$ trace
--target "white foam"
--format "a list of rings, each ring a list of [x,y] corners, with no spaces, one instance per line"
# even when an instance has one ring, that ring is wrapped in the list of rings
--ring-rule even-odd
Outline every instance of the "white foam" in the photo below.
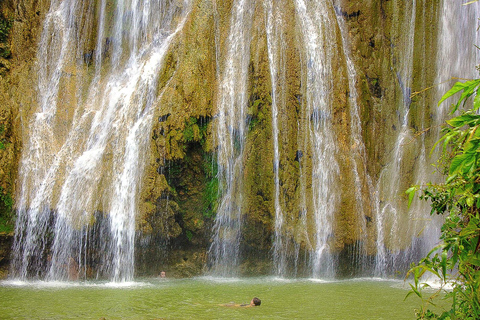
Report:
[[[134,288],[150,286],[153,285],[147,282],[130,281],[126,282],[91,282],[87,281],[83,282],[65,281],[47,281],[35,280],[31,281],[12,279],[14,280],[6,280],[0,281],[0,286],[9,287],[21,287],[44,288],[48,289],[53,288],[57,288],[61,289],[68,288],[86,287],[109,288]]]

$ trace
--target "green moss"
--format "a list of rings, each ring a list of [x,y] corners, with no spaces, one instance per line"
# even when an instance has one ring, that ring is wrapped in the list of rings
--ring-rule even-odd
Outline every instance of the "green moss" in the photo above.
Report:
[[[13,203],[12,196],[8,193],[0,186],[0,232],[6,232],[8,233],[13,231],[14,227]]]
[[[259,124],[269,119],[269,110],[267,110],[268,117],[265,112],[265,108],[268,108],[272,103],[272,99],[269,93],[261,97],[254,93],[250,98],[250,105],[248,108],[247,114],[249,119],[249,132],[253,131]]]
[[[5,43],[8,39],[11,29],[13,25],[13,19],[11,18],[7,18],[2,14],[0,14],[0,42]]]
[[[10,34],[11,29],[13,25],[13,18],[7,18],[2,14],[0,12],[0,57],[2,58],[6,58],[10,57],[11,54],[9,46],[7,44]]]
[[[183,131],[184,141],[187,142],[191,142],[198,141],[202,138],[200,130],[197,124],[197,119],[194,117],[190,117],[186,122],[185,130]]]
[[[203,216],[207,218],[211,218],[215,216],[217,211],[219,196],[219,181],[217,177],[218,167],[213,154],[206,154],[204,157],[204,170],[206,177],[206,183],[205,190],[203,196]]]
[[[193,238],[193,233],[191,231],[187,230],[186,230],[185,234],[186,234],[187,239],[191,242]]]
[[[179,184],[178,183],[177,180],[180,176],[182,172],[182,164],[178,161],[173,161],[166,167],[165,177],[169,186],[173,189],[175,189],[175,185]]]

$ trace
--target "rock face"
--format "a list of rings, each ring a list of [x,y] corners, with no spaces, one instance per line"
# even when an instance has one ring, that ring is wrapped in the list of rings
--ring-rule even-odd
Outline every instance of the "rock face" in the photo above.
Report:
[[[0,139],[0,232],[12,232],[14,216],[12,209],[15,192],[15,185],[24,129],[22,118],[35,103],[35,68],[34,63],[35,59],[37,38],[43,14],[48,7],[40,1],[1,1],[0,6]]]
[[[0,2],[0,149],[0,270],[0,277],[6,276],[11,255],[10,250],[12,246],[15,215],[13,210],[17,175],[22,143],[28,121],[27,116],[32,108],[36,105],[35,76],[35,64],[37,41],[43,16],[48,8],[48,1],[13,1],[7,0]]]
[[[335,140],[334,158],[337,163],[335,182],[327,195],[334,201],[328,246],[338,262],[338,272],[349,275],[360,273],[355,266],[349,269],[346,265],[369,265],[378,251],[378,195],[380,205],[391,197],[380,185],[389,183],[381,173],[392,161],[398,134],[404,124],[399,105],[408,104],[410,112],[406,125],[413,136],[430,126],[432,93],[411,96],[432,84],[435,76],[435,54],[439,3],[418,4],[415,11],[402,2],[377,0],[361,1],[339,0],[327,8],[331,24],[324,47],[330,50],[328,95],[331,108],[329,114],[317,108],[306,109],[310,66],[294,1],[273,1],[282,8],[274,16],[282,22],[278,34],[279,69],[272,77],[267,29],[269,0],[252,2],[253,18],[248,69],[248,99],[242,177],[243,185],[240,273],[270,273],[272,245],[276,238],[281,239],[288,268],[300,269],[308,264],[310,252],[315,250],[314,210],[316,197],[314,184],[315,146],[308,134],[312,124],[327,121]],[[215,138],[215,122],[218,116],[219,75],[225,62],[227,37],[230,29],[233,1],[194,0],[182,34],[172,43],[158,83],[158,100],[140,197],[137,220],[136,270],[139,275],[156,274],[163,270],[179,276],[189,276],[201,273],[208,264],[207,252],[212,240],[212,231],[221,195],[217,173],[218,142]],[[0,78],[0,167],[1,221],[12,231],[12,202],[15,198],[15,184],[23,139],[29,136],[28,123],[36,104],[36,49],[42,20],[49,5],[48,1],[8,0],[0,3],[2,26],[7,26],[8,34],[1,37]],[[404,150],[400,165],[403,175],[396,195],[399,211],[406,213],[402,192],[413,182],[420,146],[417,140],[413,140]],[[277,210],[283,212],[284,225],[276,226]],[[396,250],[403,247],[386,239],[386,246]],[[73,94],[67,83],[64,88],[66,97]],[[353,80],[348,60],[355,67]],[[278,112],[273,119],[273,98]],[[409,79],[403,78],[410,62]],[[275,142],[280,153],[275,159]],[[427,148],[433,138],[427,134]],[[90,1],[97,11],[100,4]],[[358,255],[367,261],[356,261]]]
[[[8,274],[9,267],[10,261],[10,251],[13,244],[13,236],[12,234],[0,233],[0,279],[1,279],[5,278]]]

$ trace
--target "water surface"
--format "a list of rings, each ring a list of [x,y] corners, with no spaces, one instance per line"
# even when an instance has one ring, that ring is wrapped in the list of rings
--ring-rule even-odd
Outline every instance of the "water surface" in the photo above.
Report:
[[[243,279],[216,279],[203,277],[190,279],[146,279],[136,282],[121,284],[104,283],[26,282],[5,281],[0,283],[0,314],[2,319],[195,319],[383,319],[415,319],[414,311],[420,304],[419,298],[411,297],[403,301],[408,290],[403,281],[391,281],[371,279],[362,279],[342,281],[286,280],[267,278]],[[262,300],[262,306],[249,308],[222,306],[231,302],[240,303],[248,303],[256,295]]]

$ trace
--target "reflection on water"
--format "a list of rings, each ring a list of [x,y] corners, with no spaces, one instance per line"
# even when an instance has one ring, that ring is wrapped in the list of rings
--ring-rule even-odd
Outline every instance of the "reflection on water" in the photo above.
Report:
[[[141,279],[136,282],[117,284],[102,282],[50,282],[38,281],[34,282],[6,281],[0,282],[0,296],[2,300],[0,307],[1,319],[63,319],[70,318],[93,319],[277,319],[415,319],[414,310],[421,302],[413,297],[403,301],[409,287],[402,281],[375,279],[361,279],[338,281],[324,281],[304,279],[255,278],[243,279],[229,279],[202,277],[190,279]],[[254,295],[262,299],[262,306],[253,308],[227,308],[221,305],[229,302],[248,303]]]

